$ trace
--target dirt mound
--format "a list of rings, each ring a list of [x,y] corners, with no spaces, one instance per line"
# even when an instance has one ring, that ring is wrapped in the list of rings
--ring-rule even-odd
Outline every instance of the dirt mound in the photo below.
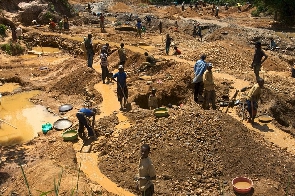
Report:
[[[170,7],[167,7],[164,9],[166,14],[166,16],[171,16],[176,14],[180,14],[182,12],[180,7],[172,6],[168,6]]]
[[[133,10],[129,7],[131,6],[125,5],[127,4],[120,2],[115,3],[112,7],[109,8],[110,11],[115,12],[129,12]]]
[[[93,69],[89,68],[85,66],[81,67],[79,67],[71,72],[71,73],[63,77],[52,86],[49,91],[54,91],[60,93],[58,94],[67,95],[81,95],[81,96],[85,95],[86,91],[87,88],[91,88],[92,87],[100,80],[100,76]],[[63,72],[64,71],[69,71],[68,68],[64,68]],[[97,95],[98,99],[102,100],[101,96]]]
[[[105,151],[106,155],[102,157],[103,160],[100,165],[103,172],[109,174],[110,178],[121,186],[135,192],[133,177],[136,173],[138,165],[137,165],[139,157],[138,153],[140,144],[149,143],[152,149],[151,158],[155,165],[159,181],[155,182],[156,191],[158,195],[167,195],[173,193],[177,195],[182,195],[187,193],[217,195],[219,193],[220,183],[225,181],[225,190],[230,190],[230,180],[237,176],[245,174],[253,179],[261,180],[262,176],[275,182],[280,184],[279,187],[284,187],[289,181],[285,178],[286,172],[294,173],[295,169],[291,161],[285,159],[283,153],[273,146],[271,150],[261,145],[262,140],[256,135],[250,132],[238,122],[218,112],[205,112],[192,105],[189,104],[181,109],[169,109],[170,117],[157,119],[151,115],[150,111],[146,110],[135,110],[128,114],[132,121],[136,121],[136,125],[124,131],[120,134],[120,141],[115,141],[105,140]],[[280,188],[271,194],[281,195],[284,191]],[[267,154],[273,154],[271,158],[266,157]],[[253,157],[255,153],[255,159],[249,160],[249,157]],[[281,164],[286,165],[285,169],[280,167]],[[268,190],[269,194],[274,190]],[[267,161],[268,166],[264,167]],[[256,190],[260,190],[257,186]]]
[[[21,164],[24,170],[32,195],[40,195],[39,190],[45,192],[53,190],[55,181],[56,185],[61,175],[61,182],[59,190],[60,195],[71,195],[72,191],[76,191],[78,179],[78,174],[80,175],[79,180],[77,195],[83,195],[93,193],[98,194],[102,192],[100,186],[91,182],[85,180],[86,178],[83,172],[79,171],[79,166],[76,161],[76,154],[73,148],[73,144],[70,142],[64,142],[60,136],[60,132],[51,131],[45,136],[41,136],[26,144],[26,149],[17,145],[13,148],[9,147],[1,147],[2,155],[2,163],[6,164],[10,161],[10,167],[1,167],[1,176],[5,176],[14,171],[14,177],[0,182],[1,186],[8,187],[5,189],[1,189],[1,194],[6,195],[10,195],[12,192],[16,195],[27,195],[28,191],[20,168],[18,164]],[[47,189],[43,190],[45,186]]]

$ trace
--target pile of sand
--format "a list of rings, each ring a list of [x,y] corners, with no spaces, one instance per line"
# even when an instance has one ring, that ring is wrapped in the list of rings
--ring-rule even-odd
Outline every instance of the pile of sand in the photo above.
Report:
[[[112,12],[125,12],[132,11],[130,7],[124,3],[120,2],[115,3],[110,9]]]

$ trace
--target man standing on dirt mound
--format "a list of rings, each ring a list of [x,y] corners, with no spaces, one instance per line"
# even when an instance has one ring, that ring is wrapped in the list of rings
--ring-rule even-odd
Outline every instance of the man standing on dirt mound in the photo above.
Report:
[[[194,100],[197,104],[198,101],[202,101],[203,100],[199,98],[202,96],[204,84],[203,81],[203,75],[207,68],[207,63],[205,62],[206,56],[205,54],[202,54],[200,58],[196,63],[194,67],[194,72],[195,76],[193,80],[194,85],[195,83],[194,90]]]
[[[208,63],[206,72],[204,74],[204,92],[204,96],[203,109],[208,110],[209,108],[209,103],[211,103],[213,111],[214,110],[216,110],[216,105],[215,103],[216,95],[214,87],[215,86],[213,78],[212,69],[212,64],[210,63]]]
[[[248,122],[253,123],[254,123],[254,120],[257,113],[258,105],[258,100],[260,100],[262,104],[261,93],[261,88],[263,88],[264,84],[264,80],[261,78],[260,77],[257,81],[257,82],[251,89],[248,93],[246,102],[247,104],[247,110],[249,113],[250,119],[249,117]]]
[[[120,46],[122,48],[118,49],[119,60],[119,62],[120,60],[119,65],[123,65],[124,67],[127,58],[126,53],[124,46],[124,43],[121,43]]]
[[[256,79],[257,81],[260,77],[259,76],[259,71],[261,70],[262,64],[268,57],[262,49],[261,46],[261,42],[256,42],[255,45],[255,52],[252,64],[251,63],[251,67],[254,71],[255,77],[256,75]],[[264,58],[262,61],[263,56]]]
[[[128,91],[126,83],[127,75],[124,71],[124,69],[123,65],[119,65],[118,70],[119,68],[119,72],[118,72],[112,76],[112,79],[117,78],[117,93],[118,101],[120,102],[120,106],[121,106],[120,110],[124,110],[122,109],[126,108],[126,105],[128,97]],[[123,103],[123,97],[124,99],[124,106]]]
[[[105,30],[104,22],[105,18],[106,17],[102,14],[104,13],[100,13],[99,20],[100,18],[100,24],[101,32]]]
[[[84,43],[85,43],[85,46],[87,53],[88,67],[92,68],[93,62],[94,52],[92,42],[92,34],[88,34],[88,38],[86,39]]]
[[[139,175],[138,179],[139,185],[139,190],[141,191],[141,195],[144,196],[152,196],[154,193],[154,185],[151,180],[156,180],[156,174],[154,166],[151,160],[148,156],[150,152],[150,146],[147,144],[143,144],[141,147],[141,157],[139,163]]]

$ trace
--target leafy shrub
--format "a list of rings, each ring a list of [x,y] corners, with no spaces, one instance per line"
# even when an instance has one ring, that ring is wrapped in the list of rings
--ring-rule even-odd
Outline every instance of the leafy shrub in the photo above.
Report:
[[[6,32],[7,28],[4,24],[0,24],[0,35],[2,36],[6,36]]]
[[[1,49],[6,52],[6,53],[10,55],[14,55],[23,54],[25,50],[20,44],[16,43],[13,43],[12,42],[5,44],[1,45]]]
[[[251,16],[255,17],[259,17],[260,13],[258,10],[259,9],[256,9],[251,12]]]

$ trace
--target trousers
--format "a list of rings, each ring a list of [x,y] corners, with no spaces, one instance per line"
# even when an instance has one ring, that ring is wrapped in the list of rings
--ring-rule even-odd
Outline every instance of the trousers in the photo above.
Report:
[[[93,130],[89,125],[84,114],[79,112],[76,115],[76,116],[79,121],[79,127],[78,131],[79,133],[83,133],[84,131],[84,127],[86,127],[88,131],[88,136],[94,136]]]

